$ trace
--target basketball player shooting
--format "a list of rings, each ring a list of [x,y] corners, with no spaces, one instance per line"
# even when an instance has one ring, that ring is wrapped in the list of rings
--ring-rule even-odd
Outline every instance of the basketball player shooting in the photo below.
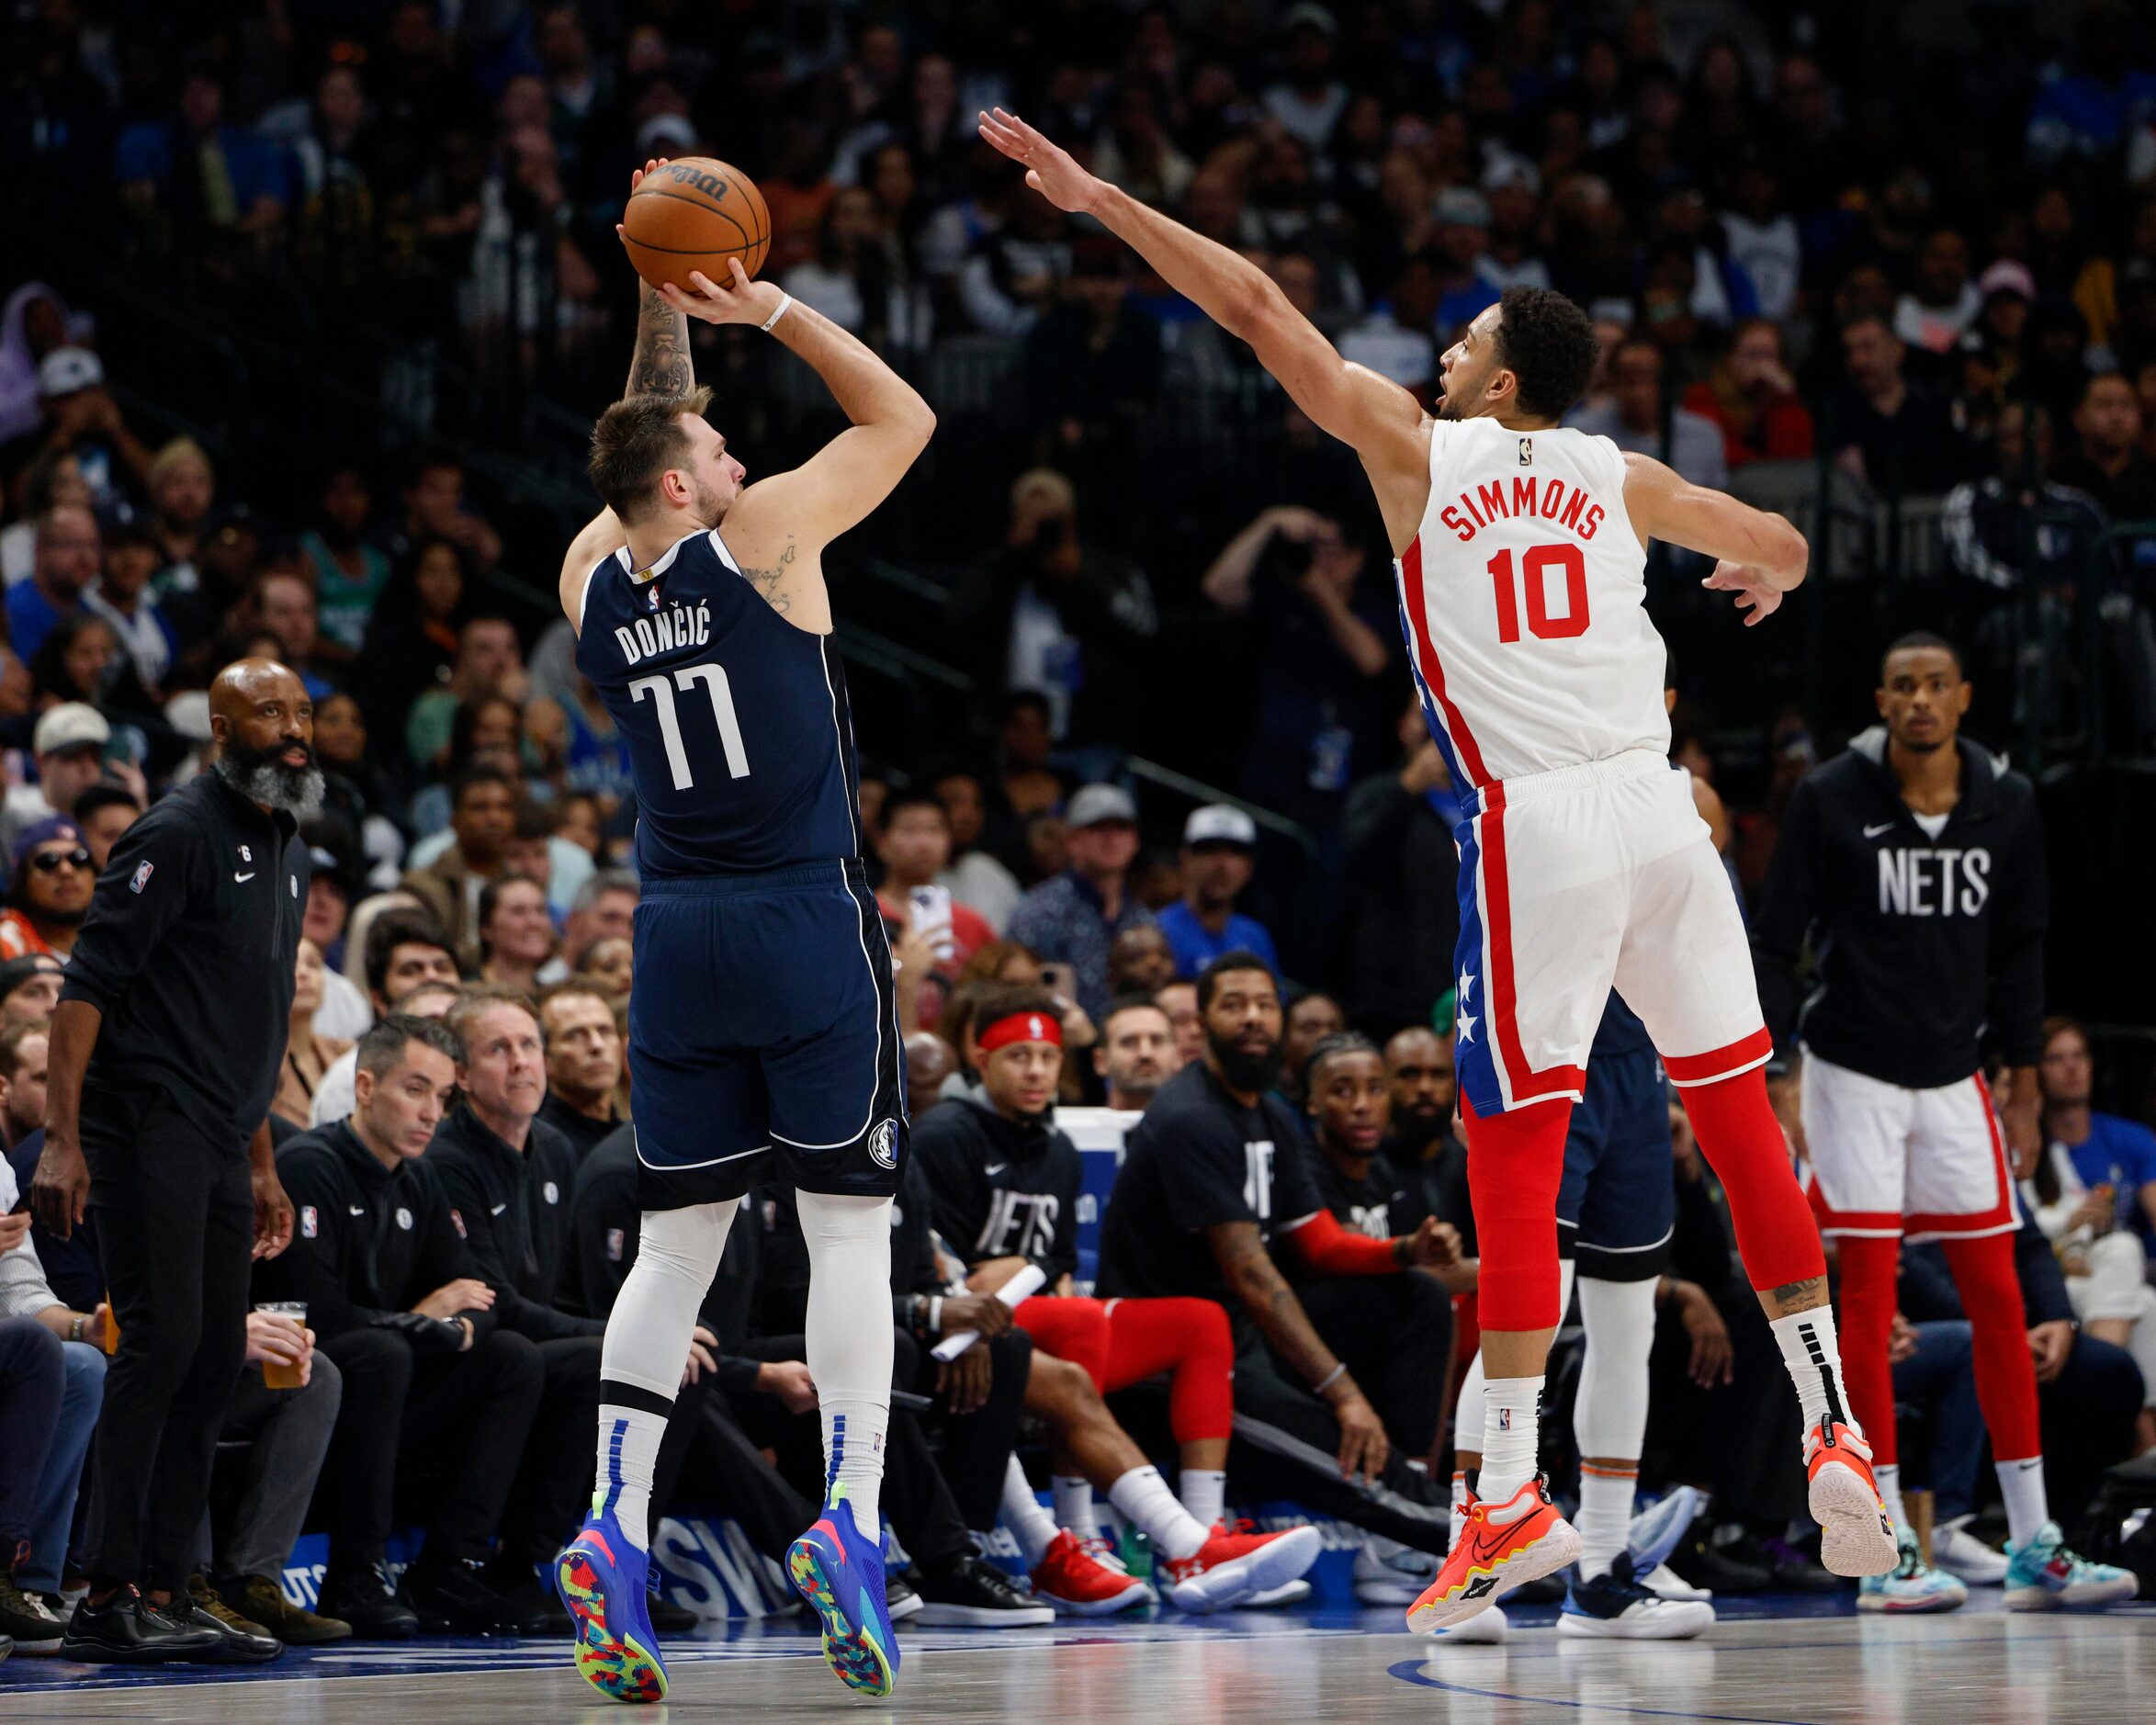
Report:
[[[856,752],[819,556],[888,495],[928,443],[935,420],[923,400],[861,342],[771,284],[751,280],[735,258],[727,284],[694,273],[694,294],[644,287],[628,389],[593,430],[590,473],[606,506],[570,545],[560,576],[560,602],[578,632],[577,667],[599,690],[628,746],[639,815],[636,859],[642,884],[628,1029],[642,1201],[640,1249],[604,1335],[594,1508],[558,1562],[557,1583],[578,1627],[578,1668],[601,1691],[625,1702],[661,1700],[667,1679],[645,1607],[653,1467],[703,1302],[742,1195],[762,1180],[792,1182],[812,1264],[806,1347],[824,1424],[828,1498],[822,1516],[788,1551],[788,1574],[823,1620],[825,1658],[852,1689],[888,1694],[900,1661],[885,1605],[878,1500],[893,1359],[889,1309],[890,1212],[907,1153],[904,1089],[888,945],[860,855]],[[710,391],[693,388],[687,318],[762,330],[816,369],[852,424],[802,467],[746,485],[744,466],[705,416]]]
[[[1741,919],[1683,773],[1671,768],[1661,684],[1665,651],[1643,607],[1645,545],[1656,537],[1718,559],[1704,585],[1733,595],[1749,626],[1764,621],[1803,579],[1808,547],[1788,522],[1681,479],[1669,468],[1558,423],[1587,386],[1597,351],[1589,321],[1575,305],[1548,290],[1510,289],[1445,354],[1437,416],[1392,382],[1344,359],[1260,270],[1096,177],[1024,121],[999,109],[978,121],[983,139],[1027,169],[1027,183],[1062,209],[1094,217],[1256,355],[1310,419],[1360,455],[1394,548],[1403,624],[1427,718],[1462,795],[1458,1054],[1481,1263],[1485,1387],[1482,1470],[1459,1542],[1407,1620],[1424,1632],[1466,1620],[1518,1584],[1573,1563],[1583,1543],[1552,1502],[1537,1470],[1538,1408],[1547,1352],[1560,1316],[1556,1210],[1568,1122],[1611,985],[1644,1022],[1728,1197],[1743,1260],[1784,1354],[1802,1405],[1811,1510],[1823,1528],[1823,1562],[1841,1574],[1879,1573],[1896,1563],[1895,1538],[1844,1393],[1822,1246],[1767,1095],[1762,1068],[1770,1053]]]

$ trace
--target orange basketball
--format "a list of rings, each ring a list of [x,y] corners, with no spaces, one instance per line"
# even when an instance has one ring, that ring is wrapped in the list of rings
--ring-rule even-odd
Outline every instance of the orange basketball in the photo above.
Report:
[[[624,220],[627,254],[640,276],[655,288],[671,282],[694,295],[691,272],[699,270],[717,286],[730,286],[732,278],[727,260],[738,256],[749,276],[755,276],[768,254],[773,228],[764,198],[748,176],[728,163],[708,157],[676,158],[645,177],[627,201]]]

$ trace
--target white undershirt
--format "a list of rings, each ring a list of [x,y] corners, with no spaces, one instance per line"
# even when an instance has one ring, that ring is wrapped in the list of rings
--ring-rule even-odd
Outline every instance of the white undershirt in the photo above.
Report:
[[[1912,811],[1912,817],[1929,838],[1936,840],[1943,831],[1950,817],[1950,814],[1918,814]]]

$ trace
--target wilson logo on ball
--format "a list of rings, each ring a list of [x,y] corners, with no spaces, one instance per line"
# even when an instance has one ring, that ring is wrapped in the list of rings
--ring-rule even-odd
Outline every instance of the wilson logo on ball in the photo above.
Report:
[[[683,163],[672,163],[662,171],[675,185],[693,187],[716,200],[724,197],[730,188],[725,179],[715,174],[701,171]]]

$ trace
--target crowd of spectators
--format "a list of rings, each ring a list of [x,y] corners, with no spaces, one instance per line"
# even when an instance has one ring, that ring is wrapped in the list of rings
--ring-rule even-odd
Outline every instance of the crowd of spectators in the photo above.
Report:
[[[1472,1302],[1473,1223],[1452,1127],[1449,990],[1460,807],[1408,696],[1382,536],[1359,472],[1123,249],[1029,194],[971,135],[977,107],[1013,104],[1094,166],[1261,262],[1345,351],[1427,399],[1457,328],[1514,282],[1550,283],[1592,308],[1605,363],[1576,421],[1711,485],[1807,467],[1880,500],[1940,499],[1942,571],[2020,708],[2072,699],[2079,660],[2030,648],[2029,621],[2063,643],[2101,534],[2156,516],[2156,76],[2149,41],[2123,7],[2086,6],[2061,45],[2026,36],[2019,8],[1982,8],[1902,68],[1926,102],[1899,101],[1857,62],[1877,28],[1794,46],[1733,5],[1679,24],[1649,5],[1599,8],[1591,23],[1547,1],[1267,7],[666,5],[148,7],[54,0],[0,21],[0,170],[19,197],[112,186],[111,237],[206,305],[284,294],[441,354],[508,355],[570,399],[604,402],[631,303],[610,227],[629,163],[707,149],[749,166],[773,213],[769,272],[905,367],[991,366],[990,441],[954,426],[939,485],[965,506],[892,510],[880,546],[949,577],[920,640],[975,693],[926,747],[864,737],[864,799],[919,1111],[958,1105],[980,1079],[968,1037],[984,996],[1013,985],[1055,1000],[1064,1102],[1146,1109],[1178,1071],[1222,1058],[1199,976],[1226,953],[1252,954],[1284,987],[1264,1087],[1301,1125],[1300,1156],[1343,1228],[1411,1236],[1424,1214],[1457,1232],[1446,1291]],[[251,1326],[251,1359],[291,1366],[301,1387],[265,1392],[259,1371],[235,1395],[226,1430],[281,1487],[228,1492],[203,1545],[204,1595],[289,1639],[551,1618],[527,1562],[552,1550],[579,1484],[562,1459],[585,1455],[599,1323],[636,1249],[623,1056],[637,885],[626,754],[464,452],[384,445],[366,423],[307,443],[305,486],[236,483],[257,452],[211,448],[150,369],[108,378],[100,348],[116,316],[40,276],[0,311],[1,1126],[21,1183],[42,1127],[42,1026],[106,852],[148,800],[199,771],[210,738],[203,689],[221,664],[274,655],[309,687],[326,793],[284,1072],[280,1168],[303,1217],[264,1300],[301,1300],[299,1325]],[[2023,1256],[2049,1455],[2078,1509],[2106,1460],[2156,1443],[2156,1140],[2091,1111],[2086,1037],[2062,1026],[2046,1067],[2050,1157],[2028,1177],[2037,1233]],[[1778,1373],[1721,1370],[1756,1312],[1734,1267],[1712,1178],[1676,1127],[1681,1270],[1665,1289],[1650,1482],[1712,1494],[1692,1561],[1727,1589],[1809,1573],[1780,1544],[1792,1496]],[[806,1371],[766,1290],[784,1231],[736,1230],[664,1489],[735,1510],[774,1553],[818,1493]],[[0,1468],[0,1538],[28,1542],[0,1608],[33,1615],[73,1584],[64,1572],[104,1315],[96,1255],[0,1221],[0,1381],[40,1381],[43,1465]],[[2156,649],[2130,545],[2101,602],[2114,700],[2140,737],[2156,730]],[[1140,750],[1235,785],[1246,802],[1145,803],[1120,771]],[[276,1592],[300,1526],[332,1533],[330,1584],[310,1615]],[[1255,815],[1283,815],[1312,838],[1315,878],[1270,879]],[[993,1591],[955,1546],[917,1546],[931,1607]],[[1247,436],[1184,465],[1164,433],[1212,402]],[[408,1513],[429,1529],[429,1557],[400,1594],[382,1567],[389,1531]],[[1934,1445],[1941,1505],[1972,1515],[1977,1450]],[[1800,773],[1811,740],[1792,715],[1732,711]],[[917,1378],[949,1428],[988,1406],[981,1380]],[[1432,1461],[1446,1443],[1419,1407],[1386,1408],[1394,1449]],[[1717,835],[1754,886],[1772,848],[1770,817]],[[359,1210],[414,1237],[386,1267],[351,1247]],[[1905,1293],[1915,1325],[1953,1325],[1940,1284]],[[757,423],[814,415],[775,376]],[[1680,706],[1677,758],[1704,772],[1703,726]],[[916,1527],[949,1530],[924,1482]]]

